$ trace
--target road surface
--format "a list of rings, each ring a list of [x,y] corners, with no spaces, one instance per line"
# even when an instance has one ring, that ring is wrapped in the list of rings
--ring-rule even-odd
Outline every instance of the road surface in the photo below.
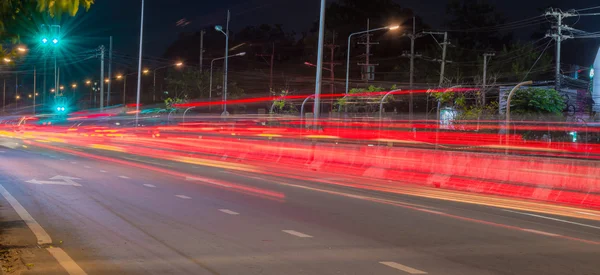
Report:
[[[223,168],[148,159],[111,152],[102,160],[37,147],[20,145],[0,148],[0,184],[30,215],[51,238],[51,243],[43,246],[62,249],[75,265],[86,274],[441,274],[445,275],[492,274],[600,274],[600,216],[594,211],[578,211],[589,219],[559,216],[541,213],[398,194],[392,194],[324,184],[311,177],[286,178]],[[75,274],[74,269],[65,268],[54,273]],[[346,181],[344,174],[328,180]],[[6,196],[0,203],[6,205]]]

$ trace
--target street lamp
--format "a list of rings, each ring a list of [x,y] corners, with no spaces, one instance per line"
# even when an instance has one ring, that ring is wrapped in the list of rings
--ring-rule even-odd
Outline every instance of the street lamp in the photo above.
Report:
[[[51,91],[49,92],[54,93],[55,91],[55,89],[53,88],[49,90]]]
[[[156,100],[156,72],[161,69],[173,66],[179,67],[183,66],[184,63],[180,61],[176,63],[171,65],[167,65],[153,69],[153,102],[157,101]],[[146,70],[144,70],[144,73],[146,73]]]
[[[230,114],[227,111],[227,89],[228,59],[229,45],[228,47],[229,39],[229,35],[228,37],[229,30],[230,12],[228,9],[227,14],[226,29],[227,30],[223,31],[223,27],[219,25],[215,26],[215,30],[220,32],[224,34],[226,39],[225,46],[224,66],[223,87],[223,109],[222,116],[226,116]]]
[[[6,58],[6,56],[3,60],[7,63],[10,63],[12,60],[10,58]]]
[[[211,61],[210,77],[209,84],[209,101],[212,101],[212,81],[213,67],[214,61],[223,59],[227,59],[230,57],[218,57],[220,58],[216,58]],[[247,53],[245,52],[241,52],[236,54],[231,56],[232,57],[239,56],[243,56]]]
[[[91,84],[91,80],[86,80],[85,83],[86,85],[90,85]]]
[[[144,74],[148,74],[149,73],[149,69],[144,69],[143,72]]]
[[[352,33],[348,36],[347,56],[346,73],[346,84],[345,93],[348,94],[349,90],[349,71],[350,55],[351,37],[354,35],[366,33],[375,31],[384,30],[395,30],[400,28],[400,26],[396,25],[392,25],[394,26],[388,26],[369,30]]]
[[[20,47],[17,47],[17,51],[22,52],[26,52],[27,50],[28,49],[22,46],[18,46]]]
[[[70,86],[73,88],[77,88],[77,83],[76,85],[75,83]]]

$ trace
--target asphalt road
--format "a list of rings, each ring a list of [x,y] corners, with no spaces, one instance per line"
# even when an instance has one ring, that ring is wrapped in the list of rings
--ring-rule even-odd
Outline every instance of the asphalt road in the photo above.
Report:
[[[54,247],[61,247],[86,274],[445,274],[546,274],[600,274],[600,216],[589,210],[590,220],[557,216],[485,206],[396,194],[388,194],[314,182],[311,177],[292,179],[213,167],[143,159],[111,152],[109,156],[145,166],[138,166],[89,158],[31,146],[18,148],[0,147],[0,183],[28,212],[52,238]],[[142,168],[149,165],[181,174],[176,174]],[[184,174],[198,177],[185,179]],[[337,180],[344,181],[344,175],[339,175]]]

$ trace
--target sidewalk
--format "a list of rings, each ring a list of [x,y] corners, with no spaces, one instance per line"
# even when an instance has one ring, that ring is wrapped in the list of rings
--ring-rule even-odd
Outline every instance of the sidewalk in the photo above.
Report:
[[[30,275],[43,274],[60,275],[67,274],[54,258],[50,255],[48,251],[42,247],[38,246],[36,237],[3,196],[0,196],[0,258],[1,266],[0,275]],[[0,184],[4,181],[0,180]]]

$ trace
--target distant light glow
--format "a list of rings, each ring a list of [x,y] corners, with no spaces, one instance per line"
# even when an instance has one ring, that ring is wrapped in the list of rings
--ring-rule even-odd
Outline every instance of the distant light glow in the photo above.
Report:
[[[48,40],[47,38],[42,38],[42,40],[41,40],[43,44],[45,44],[49,41]]]
[[[56,38],[55,38],[52,40],[53,44],[58,44],[59,40]]]
[[[595,73],[593,68],[591,68],[589,73],[589,77],[592,78],[594,77],[594,73]]]
[[[400,26],[398,25],[393,25],[395,26],[391,26],[390,25],[389,30],[395,30],[400,28]]]

